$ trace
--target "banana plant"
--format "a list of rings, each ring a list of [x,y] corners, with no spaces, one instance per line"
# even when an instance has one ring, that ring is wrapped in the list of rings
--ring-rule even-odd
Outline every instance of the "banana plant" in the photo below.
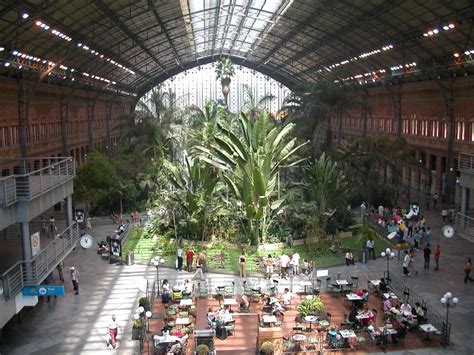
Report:
[[[254,246],[265,241],[268,228],[271,222],[271,213],[276,211],[282,206],[284,199],[273,199],[277,183],[278,173],[284,164],[291,166],[298,162],[288,163],[298,150],[306,143],[297,145],[296,138],[288,139],[295,124],[289,124],[283,127],[274,127],[270,124],[267,113],[262,112],[256,121],[250,121],[244,113],[240,113],[239,120],[242,135],[239,137],[226,127],[219,125],[219,134],[215,136],[214,141],[210,147],[200,146],[196,148],[201,152],[201,159],[219,169],[224,180],[232,192],[240,202],[246,214],[251,242]]]
[[[207,233],[210,217],[222,207],[222,201],[217,200],[218,192],[222,187],[212,166],[198,159],[193,159],[192,164],[186,156],[185,161],[186,170],[182,171],[174,164],[166,160],[164,162],[164,167],[168,174],[168,178],[170,182],[175,188],[170,197],[178,203],[187,216],[189,224],[195,232],[195,238],[200,233],[203,241]]]

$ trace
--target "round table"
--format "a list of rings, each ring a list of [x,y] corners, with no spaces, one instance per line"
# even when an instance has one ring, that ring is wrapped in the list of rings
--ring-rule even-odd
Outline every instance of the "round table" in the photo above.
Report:
[[[298,342],[302,342],[306,340],[308,338],[303,334],[294,334],[292,338],[294,341]]]
[[[312,325],[313,323],[317,323],[319,320],[320,319],[316,316],[306,316],[304,319],[304,321],[309,323],[310,325],[310,330],[312,329]]]

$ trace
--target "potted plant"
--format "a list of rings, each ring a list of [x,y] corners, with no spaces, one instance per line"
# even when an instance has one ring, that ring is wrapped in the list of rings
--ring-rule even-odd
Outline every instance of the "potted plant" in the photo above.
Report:
[[[143,324],[141,320],[139,319],[135,320],[134,320],[132,324],[132,340],[140,340],[142,334]]]
[[[226,106],[228,105],[228,101],[227,97],[229,93],[230,89],[231,77],[235,74],[235,70],[232,62],[230,58],[224,57],[219,60],[216,69],[217,79],[220,80],[222,88],[222,92],[224,96]]]
[[[320,315],[323,314],[324,310],[324,305],[320,297],[319,296],[312,299],[306,299],[302,301],[298,308],[298,310],[300,314],[302,319],[309,315],[314,314]]]
[[[149,301],[146,297],[143,297],[139,299],[139,306],[143,307],[145,311],[146,312],[151,310],[150,302]]]
[[[196,347],[196,353],[199,355],[207,355],[210,351],[209,347],[208,346],[204,344],[201,344]]]
[[[272,342],[268,341],[264,341],[266,342],[263,342],[260,349],[261,353],[266,354],[273,354],[274,350],[274,346]]]

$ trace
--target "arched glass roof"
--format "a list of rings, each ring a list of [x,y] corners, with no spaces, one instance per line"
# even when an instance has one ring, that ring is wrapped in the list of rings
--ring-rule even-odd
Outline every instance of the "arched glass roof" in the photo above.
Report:
[[[155,85],[184,70],[217,60],[220,56],[230,56],[236,64],[243,64],[272,77],[290,87],[300,82],[316,80],[329,73],[344,81],[378,80],[395,75],[410,74],[442,68],[461,67],[465,70],[472,63],[474,2],[470,0],[444,1],[362,0],[106,0],[83,1],[13,0],[0,3],[0,59],[3,63],[0,75],[18,75],[17,70],[45,71],[62,80],[93,84],[141,95]]]

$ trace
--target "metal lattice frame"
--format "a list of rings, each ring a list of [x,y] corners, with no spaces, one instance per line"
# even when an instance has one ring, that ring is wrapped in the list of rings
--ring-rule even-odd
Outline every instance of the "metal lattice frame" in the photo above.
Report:
[[[106,90],[122,91],[141,95],[155,85],[184,70],[217,60],[220,56],[230,56],[237,63],[271,76],[291,88],[298,83],[316,80],[329,73],[326,67],[391,43],[395,48],[389,52],[352,62],[338,70],[336,75],[342,78],[414,61],[419,64],[415,79],[410,76],[405,80],[430,80],[430,75],[424,75],[423,70],[437,70],[441,76],[457,73],[472,74],[470,63],[459,63],[454,60],[452,53],[474,47],[472,32],[474,15],[474,3],[468,0],[433,2],[390,0],[371,2],[360,0],[327,1],[316,0],[137,0],[57,1],[9,0],[0,5],[0,43],[6,50],[0,53],[0,61],[10,60],[9,55],[14,48],[19,50],[116,81],[116,86],[107,85]],[[78,43],[83,43],[133,71],[134,75],[97,58],[78,47]],[[38,19],[73,38],[69,44],[34,25]],[[448,22],[455,22],[456,30],[426,39],[422,34],[430,28],[439,27]],[[17,68],[0,66],[0,75],[20,76]],[[75,82],[75,87],[90,87],[91,83]],[[66,85],[60,76],[48,80]],[[31,15],[26,20],[20,16],[24,11]],[[37,73],[30,73],[30,77],[33,81]]]

